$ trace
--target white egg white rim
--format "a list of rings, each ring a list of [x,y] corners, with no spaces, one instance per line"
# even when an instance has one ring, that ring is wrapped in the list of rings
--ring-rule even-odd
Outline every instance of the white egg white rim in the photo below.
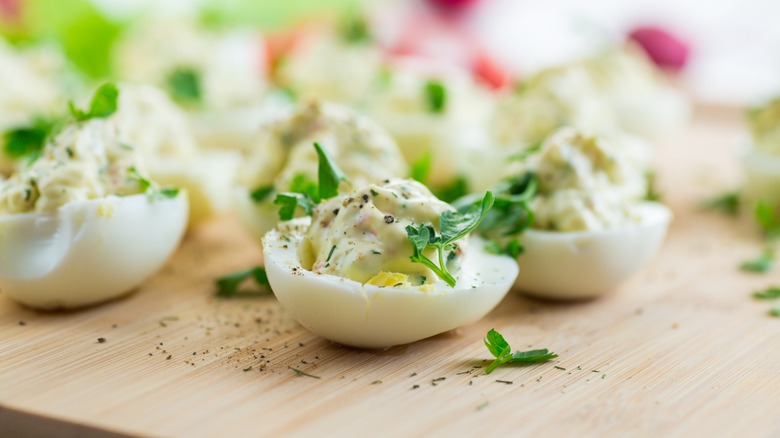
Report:
[[[627,231],[639,228],[651,227],[660,224],[667,224],[672,221],[673,216],[672,211],[666,206],[658,202],[646,201],[638,203],[638,211],[641,221],[601,230],[567,231],[550,231],[530,228],[522,232],[524,237],[555,240],[563,240],[580,238],[605,237],[609,237],[622,234]]]
[[[339,285],[346,293],[353,294],[391,293],[395,295],[426,296],[450,296],[454,294],[469,294],[477,287],[484,285],[496,285],[507,282],[511,285],[517,277],[519,269],[515,261],[509,257],[487,253],[483,248],[486,243],[482,238],[471,236],[469,250],[461,270],[455,277],[457,282],[454,288],[442,280],[430,284],[434,289],[430,291],[423,291],[419,285],[406,288],[384,287],[362,283],[349,279],[333,275],[315,273],[301,265],[298,253],[298,247],[304,237],[304,233],[311,223],[311,217],[302,217],[281,223],[265,235],[262,240],[264,251],[271,249],[285,257],[283,262],[274,257],[269,257],[264,252],[264,260],[267,268],[269,264],[274,264],[283,269],[288,268],[297,270],[292,275],[309,277],[335,285]],[[487,257],[499,268],[492,271],[486,271],[484,277],[481,273],[469,272],[469,255],[478,251],[481,256]],[[496,274],[502,271],[506,274]],[[284,231],[285,239],[281,236]],[[284,245],[278,245],[284,241]]]

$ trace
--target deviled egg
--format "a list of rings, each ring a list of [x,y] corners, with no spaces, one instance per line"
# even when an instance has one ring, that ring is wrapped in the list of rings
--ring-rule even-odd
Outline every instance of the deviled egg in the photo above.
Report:
[[[672,133],[681,128],[689,117],[690,107],[685,97],[677,90],[673,88],[640,47],[630,44],[624,47],[607,51],[584,61],[583,65],[598,89],[611,107],[622,130],[644,138],[655,139]]]
[[[367,348],[382,348],[417,341],[476,321],[484,316],[501,301],[517,277],[518,269],[512,258],[486,253],[483,239],[467,236],[493,203],[492,195],[488,193],[481,204],[464,214],[434,197],[426,187],[412,180],[392,179],[379,184],[368,184],[352,192],[324,200],[313,209],[311,217],[304,217],[281,223],[263,237],[264,260],[270,284],[278,299],[298,322],[318,335],[345,345]],[[435,242],[443,243],[441,249],[436,248]]]
[[[304,191],[317,179],[318,157],[311,144],[317,142],[330,154],[352,183],[358,186],[391,178],[405,177],[408,173],[408,168],[396,144],[386,131],[373,121],[346,107],[334,104],[312,102],[301,106],[291,115],[264,126],[252,143],[250,155],[240,170],[235,197],[236,208],[243,223],[250,232],[259,239],[278,222],[278,208],[273,203],[275,193],[289,191]]]
[[[643,169],[636,167],[625,155],[623,149],[602,138],[586,135],[573,128],[563,128],[548,138],[543,144],[539,153],[529,158],[526,164],[526,173],[512,189],[503,189],[497,193],[497,206],[506,201],[503,209],[495,208],[483,224],[493,226],[483,232],[499,248],[524,248],[517,260],[522,274],[516,286],[527,294],[546,298],[567,299],[591,298],[609,292],[642,267],[655,253],[663,241],[671,216],[669,209],[660,203],[644,201],[646,182]],[[524,203],[525,210],[518,210],[512,203]]]
[[[751,145],[744,154],[742,161],[745,178],[745,192],[747,204],[752,208],[760,202],[766,203],[775,208],[780,208],[780,98],[776,98],[748,112],[748,124],[750,132]]]
[[[281,85],[291,89],[302,102],[313,99],[341,103],[359,107],[382,81],[384,64],[384,56],[380,47],[375,44],[364,21],[356,19],[346,23],[340,29],[322,28],[313,29],[305,33],[295,43],[290,51],[285,53],[275,77]]]
[[[128,293],[161,267],[177,247],[186,226],[188,205],[186,195],[175,189],[161,189],[146,177],[139,156],[133,147],[123,142],[113,121],[104,117],[110,115],[112,104],[104,105],[110,98],[110,93],[89,111],[78,113],[78,117],[46,144],[40,157],[0,184],[0,288],[5,295],[26,305],[40,309],[73,308],[94,304]]]
[[[188,110],[191,128],[200,147],[243,150],[254,133],[260,121],[270,110],[264,106],[264,98],[267,87],[265,46],[262,37],[257,32],[237,29],[225,31],[207,28],[188,21],[153,20],[144,23],[127,34],[117,46],[115,67],[120,78],[134,82],[153,84],[167,91],[174,100]]]
[[[469,72],[453,67],[448,67],[413,58],[399,58],[389,64],[382,83],[367,101],[365,110],[391,133],[399,145],[407,161],[411,163],[419,162],[427,153],[431,158],[426,183],[433,187],[445,187],[459,178],[469,182],[472,175],[493,175],[493,164],[487,158],[492,157],[491,142],[487,141],[486,131],[494,102],[493,93],[476,81]],[[469,159],[475,156],[481,156],[478,160]]]

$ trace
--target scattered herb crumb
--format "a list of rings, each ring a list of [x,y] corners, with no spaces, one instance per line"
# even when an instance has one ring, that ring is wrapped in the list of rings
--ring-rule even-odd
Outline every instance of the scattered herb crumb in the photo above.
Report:
[[[446,380],[446,377],[439,377],[437,378],[433,378],[431,382],[432,386],[437,386],[439,382]]]
[[[476,410],[479,411],[483,410],[485,408],[489,405],[489,401],[486,401],[477,406]]]
[[[107,340],[103,337],[99,337],[98,339],[97,337],[97,342],[100,343],[105,343],[106,341]]]
[[[376,380],[372,382],[371,381],[371,385],[375,385],[384,383],[381,381],[383,380]]]
[[[321,379],[321,377],[319,376],[313,375],[296,368],[292,367],[290,367],[290,369],[300,376],[304,376],[316,379]]]
[[[19,326],[26,326],[26,322],[21,320],[18,323]]]
[[[250,365],[249,367],[245,368],[243,368],[243,371],[246,372],[251,371],[253,367]]]
[[[566,368],[558,366],[554,366],[554,368],[561,370],[566,371]]]
[[[496,380],[497,383],[501,383],[510,385],[514,383],[513,381],[503,380],[497,379],[499,380]]]
[[[419,387],[421,386],[417,384],[414,385],[410,388],[413,390],[420,388]]]

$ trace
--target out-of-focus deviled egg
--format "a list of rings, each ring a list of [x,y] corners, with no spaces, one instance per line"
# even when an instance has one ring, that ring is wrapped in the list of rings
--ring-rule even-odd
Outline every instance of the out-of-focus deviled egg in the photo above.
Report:
[[[546,298],[563,299],[589,298],[607,293],[641,268],[655,253],[663,241],[671,215],[669,209],[660,203],[645,201],[646,183],[644,172],[625,156],[623,149],[602,138],[586,135],[573,128],[562,128],[543,142],[540,152],[528,158],[525,173],[508,181],[497,189],[496,206],[483,223],[483,234],[493,241],[492,250],[517,255],[521,273],[516,286],[527,294]]]
[[[690,106],[685,97],[669,83],[661,71],[657,69],[641,48],[634,45],[627,46],[607,51],[584,61],[583,66],[588,72],[599,91],[605,98],[614,113],[621,128],[628,133],[651,139],[656,139],[672,133],[680,129],[689,118]]]
[[[44,309],[73,308],[94,304],[128,293],[161,267],[177,247],[186,226],[188,205],[186,195],[175,189],[163,189],[147,178],[136,150],[122,141],[115,122],[107,118],[116,108],[116,88],[109,84],[98,89],[88,111],[74,110],[74,120],[47,142],[39,158],[0,183],[0,289],[9,297],[31,307]]]
[[[383,81],[366,103],[366,111],[392,134],[408,162],[416,163],[428,155],[430,164],[427,174],[426,183],[433,187],[444,187],[459,179],[468,181],[472,175],[492,175],[492,165],[488,159],[493,151],[485,150],[492,145],[486,139],[486,131],[494,102],[492,92],[477,82],[469,72],[457,68],[434,64],[418,59],[395,59],[385,71]],[[480,160],[473,160],[474,154],[480,155]]]
[[[65,60],[61,53],[51,46],[38,46],[17,50],[0,38],[0,174],[10,175],[20,160],[40,150],[49,131],[54,123],[54,115],[66,103],[66,90],[70,76]]]
[[[186,21],[153,20],[145,22],[130,31],[118,44],[115,57],[115,69],[120,78],[133,82],[153,84],[167,91],[174,100],[188,110],[191,127],[200,146],[221,149],[244,149],[261,121],[270,110],[264,104],[264,97],[267,90],[265,45],[261,35],[254,31],[237,29],[223,30],[208,28]]]
[[[780,98],[776,98],[760,106],[749,110],[747,119],[750,135],[750,147],[746,150],[742,159],[743,169],[745,176],[745,197],[748,205],[753,208],[759,203],[764,203],[776,209],[780,207]]]
[[[163,91],[150,85],[120,84],[117,111],[110,118],[117,125],[122,141],[137,148],[149,172],[151,178],[160,184],[180,187],[186,189],[190,204],[189,221],[191,226],[228,211],[231,206],[230,197],[224,195],[232,190],[234,176],[241,159],[239,152],[227,150],[213,150],[199,151],[192,134],[185,115]]]
[[[290,50],[284,54],[275,77],[281,85],[293,91],[300,100],[307,101],[311,99],[341,103],[353,106],[361,106],[375,88],[381,85],[384,77],[384,55],[373,39],[366,21],[357,17],[353,17],[339,26],[313,28],[303,32]]]
[[[316,141],[331,155],[353,184],[359,186],[392,178],[405,177],[408,173],[408,168],[396,144],[386,131],[372,120],[346,107],[334,104],[312,102],[298,107],[295,112],[263,127],[252,143],[250,155],[239,172],[238,188],[235,193],[235,204],[240,218],[251,234],[259,239],[278,222],[278,208],[273,204],[275,193],[288,191],[297,192],[307,192],[317,179],[318,157],[311,145]]]
[[[417,341],[477,321],[497,305],[509,290],[519,271],[512,258],[485,253],[483,240],[468,235],[492,205],[492,194],[488,193],[480,204],[476,204],[466,213],[459,213],[451,206],[439,200],[424,186],[416,181],[393,179],[380,184],[368,184],[353,192],[326,199],[313,208],[312,215],[281,223],[263,238],[264,259],[269,282],[278,299],[299,323],[320,336],[345,345],[366,348],[382,348]]]

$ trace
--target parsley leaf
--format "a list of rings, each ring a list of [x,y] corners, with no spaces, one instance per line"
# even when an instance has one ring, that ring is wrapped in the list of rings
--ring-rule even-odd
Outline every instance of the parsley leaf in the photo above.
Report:
[[[429,111],[436,114],[442,113],[446,110],[447,96],[447,92],[445,87],[440,81],[434,80],[428,80],[424,86],[424,93],[428,108]]]
[[[645,173],[646,184],[647,184],[645,197],[643,198],[647,201],[660,201],[662,196],[660,192],[658,191],[656,181],[656,175],[654,171],[649,171]]]
[[[541,151],[542,147],[542,142],[537,143],[532,145],[524,149],[517,153],[510,155],[507,159],[507,161],[524,161],[529,157]]]
[[[301,207],[306,215],[311,215],[314,206],[321,201],[338,195],[338,186],[343,181],[348,181],[346,176],[322,147],[315,141],[314,146],[318,156],[318,178],[319,184],[314,184],[303,174],[296,175],[291,183],[291,191],[277,194],[273,204],[280,205],[279,216],[280,220],[289,220],[293,218],[297,207]]]
[[[356,13],[352,13],[346,18],[342,24],[341,34],[343,39],[348,43],[354,44],[358,44],[370,42],[373,40],[368,24],[365,18]]]
[[[494,329],[491,329],[484,339],[485,346],[496,359],[490,364],[485,369],[486,374],[490,374],[497,368],[507,363],[514,364],[529,364],[545,362],[557,357],[558,355],[549,351],[548,349],[541,349],[511,353],[511,347],[501,334]]]
[[[281,221],[291,220],[294,216],[297,207],[301,207],[306,215],[311,215],[313,209],[316,204],[308,195],[299,193],[279,193],[273,203],[281,206],[279,213],[279,217]]]
[[[443,187],[433,189],[434,194],[441,200],[451,203],[459,199],[468,194],[468,181],[463,177],[458,177],[448,185]]]
[[[290,183],[289,191],[294,193],[307,194],[313,201],[318,202],[319,196],[319,191],[317,183],[309,179],[307,175],[303,173],[299,173],[295,175]]]
[[[318,172],[319,194],[319,200],[327,199],[338,195],[338,187],[341,182],[347,180],[346,176],[343,172],[316,141],[314,147],[318,156]]]
[[[39,154],[42,150],[45,144],[47,138],[53,128],[54,123],[43,119],[35,119],[31,125],[9,130],[4,133],[5,152],[8,157],[15,159]]]
[[[410,175],[411,178],[423,184],[426,184],[431,170],[433,156],[431,150],[426,150],[423,154],[418,157],[418,159],[411,164]]]
[[[250,192],[250,198],[256,203],[261,203],[272,194],[274,190],[273,186],[262,186],[256,188]]]
[[[756,204],[754,215],[756,221],[762,229],[768,238],[772,239],[780,237],[780,220],[777,213],[770,203],[761,201]]]
[[[201,88],[200,78],[198,74],[194,69],[186,67],[179,67],[171,72],[167,79],[167,84],[172,97],[178,102],[186,104],[195,104],[200,102],[202,93]]]
[[[445,211],[440,218],[440,225],[441,235],[437,236],[434,228],[429,225],[421,224],[416,227],[410,224],[406,226],[407,237],[412,246],[413,252],[410,261],[425,265],[435,273],[451,287],[455,286],[457,280],[448,272],[445,260],[445,253],[454,251],[456,247],[454,242],[464,237],[474,230],[492,207],[494,202],[494,196],[489,190],[485,194],[480,207],[474,204],[465,212],[455,211]],[[429,248],[436,249],[438,256],[438,265],[423,254]]]
[[[114,83],[103,83],[95,92],[90,103],[88,111],[80,110],[71,100],[69,103],[69,109],[74,118],[79,122],[95,118],[105,118],[111,115],[117,110],[118,89]]]
[[[771,248],[766,248],[759,257],[744,262],[740,265],[740,269],[744,271],[758,273],[765,273],[771,270],[774,266],[775,262],[774,252]]]
[[[727,192],[709,199],[705,200],[702,206],[707,209],[715,210],[727,215],[736,216],[739,212],[741,202],[740,193],[736,191],[731,192]]]
[[[153,199],[168,199],[175,198],[180,193],[180,189],[175,187],[169,187],[161,188],[156,184],[141,174],[136,167],[130,167],[127,172],[130,179],[134,180],[138,183],[140,192],[145,194]]]
[[[270,286],[265,269],[261,267],[254,267],[249,269],[229,274],[219,278],[214,282],[217,288],[216,295],[222,297],[252,296],[265,295],[270,290]],[[256,285],[265,288],[265,291],[243,292],[240,289],[240,285],[251,278]]]
[[[503,246],[499,243],[495,241],[489,241],[485,246],[485,251],[492,254],[501,255],[507,255],[513,258],[517,258],[524,253],[524,248],[518,239],[511,239]]]
[[[754,292],[752,295],[755,299],[766,300],[780,299],[780,287],[771,286],[763,290]]]
[[[480,224],[478,231],[481,235],[491,241],[486,247],[487,251],[499,254],[505,254],[516,259],[524,250],[517,237],[533,224],[534,214],[530,206],[536,194],[537,188],[536,176],[531,172],[504,181],[496,188],[497,194],[493,207]]]

